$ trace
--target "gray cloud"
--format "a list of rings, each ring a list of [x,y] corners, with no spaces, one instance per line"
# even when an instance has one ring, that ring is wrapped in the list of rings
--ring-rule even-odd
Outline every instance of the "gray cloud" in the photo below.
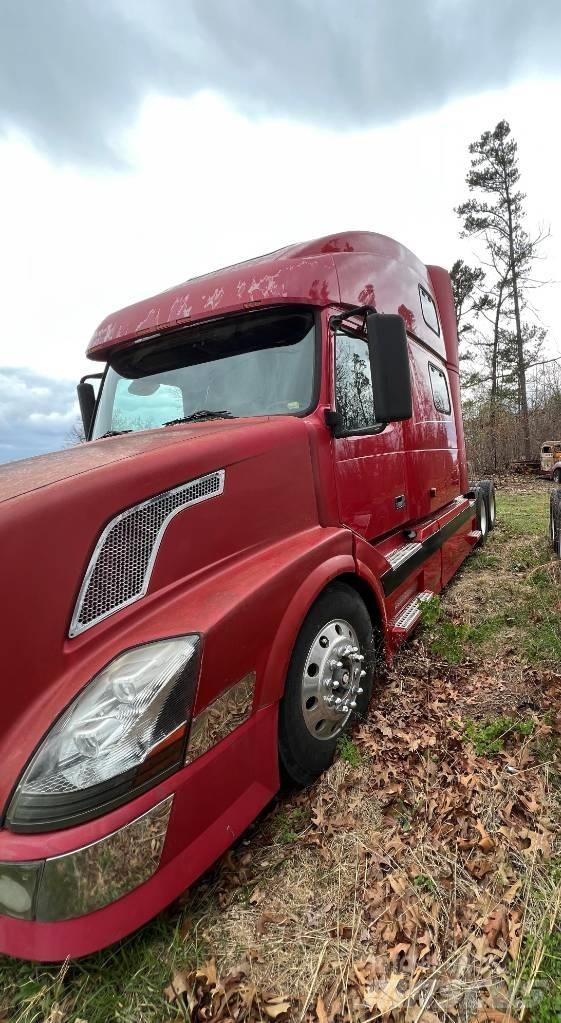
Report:
[[[0,367],[0,463],[57,450],[71,443],[71,432],[79,417],[76,402],[76,391],[73,383],[47,377],[27,369],[7,367]]]
[[[504,84],[527,74],[558,74],[561,70],[561,4],[553,0],[281,0],[0,0],[0,129],[20,128],[57,159],[119,165],[120,135],[134,117],[144,96],[151,92],[187,97],[204,87],[217,90],[248,116],[285,116],[324,127],[353,128],[379,124],[427,110],[457,96]],[[154,139],[154,144],[165,148],[165,139]]]

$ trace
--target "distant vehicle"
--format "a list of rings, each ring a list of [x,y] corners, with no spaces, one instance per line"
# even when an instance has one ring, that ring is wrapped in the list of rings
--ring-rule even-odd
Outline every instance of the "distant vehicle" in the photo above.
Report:
[[[494,483],[469,486],[460,400],[457,334],[450,278],[445,269],[425,265],[399,243],[378,234],[356,232],[296,245],[188,282],[113,314],[94,332],[87,355],[105,366],[98,396],[86,379],[78,387],[87,444],[0,468],[3,662],[0,738],[0,952],[42,962],[82,956],[122,938],[174,900],[234,842],[278,791],[281,773],[299,785],[311,782],[331,763],[338,739],[367,708],[381,652],[391,655],[421,619],[423,602],[438,593],[495,523]]]
[[[540,467],[541,473],[551,477],[555,483],[561,483],[561,440],[555,441],[550,440],[543,443],[541,447],[540,456]]]
[[[550,478],[556,483],[561,483],[561,441],[547,440],[541,446],[539,458],[533,459],[522,459],[514,461],[509,464],[510,471],[522,474],[528,474]]]

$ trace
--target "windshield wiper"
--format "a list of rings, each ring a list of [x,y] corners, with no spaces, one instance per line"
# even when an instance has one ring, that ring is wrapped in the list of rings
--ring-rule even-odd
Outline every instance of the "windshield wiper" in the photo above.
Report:
[[[110,430],[106,432],[102,435],[95,439],[103,439],[129,433],[133,431],[126,429],[128,430]]]
[[[200,409],[185,417],[175,419],[164,423],[163,426],[168,426],[192,422],[200,422],[213,419],[231,419],[236,418],[229,410],[212,410]]]

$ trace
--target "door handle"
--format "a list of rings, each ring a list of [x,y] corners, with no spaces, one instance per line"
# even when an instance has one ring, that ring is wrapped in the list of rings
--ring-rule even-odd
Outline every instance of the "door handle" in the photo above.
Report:
[[[405,495],[399,495],[394,498],[394,502],[396,510],[401,510],[405,508],[406,504],[406,499]]]

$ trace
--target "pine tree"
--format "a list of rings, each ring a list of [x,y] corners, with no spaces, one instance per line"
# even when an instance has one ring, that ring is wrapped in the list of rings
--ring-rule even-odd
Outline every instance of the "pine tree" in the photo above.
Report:
[[[466,179],[469,191],[476,194],[459,206],[456,211],[463,221],[463,237],[483,237],[489,259],[489,264],[497,273],[493,345],[491,407],[495,403],[498,393],[500,346],[501,331],[506,330],[500,321],[511,313],[514,324],[512,339],[515,355],[515,369],[525,458],[531,458],[531,444],[525,368],[527,361],[525,350],[528,334],[523,323],[524,287],[529,279],[537,248],[543,236],[532,239],[524,229],[524,195],[518,188],[519,174],[516,142],[512,139],[510,125],[504,119],[491,131],[484,132],[478,140],[470,145],[471,166]]]

